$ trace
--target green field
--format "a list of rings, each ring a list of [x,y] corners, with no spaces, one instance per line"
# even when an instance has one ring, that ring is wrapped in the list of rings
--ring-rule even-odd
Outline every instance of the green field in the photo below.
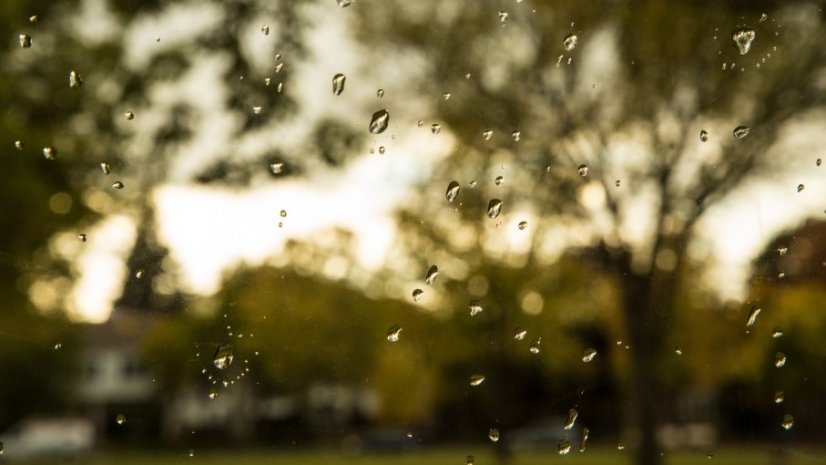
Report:
[[[190,464],[217,465],[428,465],[465,465],[467,455],[472,454],[475,458],[475,465],[498,464],[497,458],[486,448],[469,446],[465,449],[456,448],[395,454],[370,454],[347,456],[332,452],[326,452],[242,451],[228,452],[188,450],[159,452],[133,451],[113,452],[71,460],[59,460],[15,462],[33,465],[64,463],[99,465],[167,465]],[[784,456],[776,456],[768,449],[742,447],[713,451],[710,458],[707,453],[691,452],[670,453],[666,455],[666,465],[704,464],[709,465],[793,465],[826,463],[826,452],[794,449]],[[581,453],[572,453],[564,457],[553,453],[529,453],[513,456],[507,465],[544,465],[556,463],[562,465],[632,465],[630,452],[604,448],[597,448]]]

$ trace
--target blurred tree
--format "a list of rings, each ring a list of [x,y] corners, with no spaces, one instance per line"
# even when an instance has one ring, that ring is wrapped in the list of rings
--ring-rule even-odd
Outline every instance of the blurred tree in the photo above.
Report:
[[[411,100],[424,96],[429,114],[410,115],[411,120],[431,118],[441,125],[441,137],[452,136],[453,148],[425,185],[402,219],[404,241],[399,246],[418,264],[407,269],[422,270],[433,257],[464,262],[451,273],[461,277],[490,274],[491,290],[478,292],[497,305],[509,305],[515,290],[500,296],[493,266],[498,263],[518,268],[547,301],[555,297],[541,271],[556,259],[560,249],[575,243],[594,248],[601,273],[614,283],[630,355],[629,380],[630,413],[639,435],[638,465],[661,464],[655,429],[671,403],[665,381],[674,351],[668,345],[680,299],[694,297],[687,284],[692,243],[704,234],[699,223],[717,206],[736,203],[738,191],[753,182],[777,180],[795,164],[790,158],[778,156],[781,150],[809,153],[816,143],[811,139],[796,142],[783,136],[799,123],[822,124],[813,111],[823,108],[825,92],[817,83],[824,60],[822,13],[806,1],[780,7],[774,2],[714,2],[641,0],[630,2],[536,1],[502,7],[498,2],[376,2],[358,10],[363,21],[359,37],[376,53],[375,69],[382,70],[381,56],[395,63],[411,63],[396,90]],[[453,205],[443,198],[449,182],[458,180],[462,188]],[[734,33],[745,26],[739,37],[752,37],[748,48],[733,41]],[[501,215],[489,208],[502,199]]]

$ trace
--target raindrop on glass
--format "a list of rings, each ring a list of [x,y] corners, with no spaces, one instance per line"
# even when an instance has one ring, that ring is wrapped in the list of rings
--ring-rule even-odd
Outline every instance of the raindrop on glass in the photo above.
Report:
[[[510,15],[507,12],[501,11],[498,14],[499,21],[503,23],[505,23]]]
[[[488,438],[493,442],[498,442],[500,438],[500,434],[498,430],[493,428],[491,428],[488,433]]]
[[[39,19],[37,15],[33,15],[29,17],[29,21],[31,24],[35,24],[37,23]]]
[[[82,86],[83,82],[82,78],[81,77],[76,71],[72,70],[69,74],[69,86],[73,88],[77,88]]]
[[[756,34],[754,30],[749,28],[737,28],[732,33],[732,39],[738,50],[741,55],[747,54],[750,50]]]
[[[118,181],[117,181],[113,183],[112,186],[115,189],[120,190],[124,188],[124,184],[122,182]]]
[[[25,148],[25,144],[24,142],[20,140],[16,140],[14,143],[14,147],[18,150],[23,150],[24,146]]]
[[[262,107],[260,106],[254,106],[252,107],[253,113],[257,115],[261,113],[262,109]]]
[[[779,328],[775,328],[772,333],[772,338],[778,339],[779,338],[783,336],[783,330]]]
[[[32,39],[30,35],[26,34],[20,34],[19,37],[19,44],[21,48],[30,48],[32,44]]]
[[[794,424],[794,417],[790,414],[785,414],[781,423],[782,428],[786,430],[791,430]]]
[[[572,448],[572,444],[570,440],[566,439],[564,439],[559,442],[558,447],[558,451],[559,455],[566,455],[570,452]]]
[[[822,159],[818,158],[816,161],[816,166],[821,166],[822,164]]]
[[[583,427],[581,435],[580,447],[579,450],[580,452],[584,452],[586,448],[586,444],[588,439],[589,439],[590,432],[589,428],[585,427]]]
[[[577,46],[578,42],[578,37],[574,34],[569,34],[564,38],[563,42],[563,46],[564,50],[569,51],[573,50]]]
[[[437,123],[433,123],[431,126],[431,130],[432,134],[439,134],[441,130],[441,125]]]
[[[62,344],[60,343],[56,343],[53,348],[54,348],[55,351],[62,349]]]
[[[424,292],[422,289],[413,289],[412,296],[412,298],[414,302],[419,302]]]
[[[273,174],[278,175],[282,174],[284,170],[284,163],[272,163],[269,165],[270,169]]]
[[[213,363],[216,368],[223,370],[228,368],[232,363],[234,358],[234,354],[233,347],[227,344],[223,344],[218,346],[213,357]]]
[[[448,100],[451,98],[452,94],[448,92],[444,93],[442,95],[443,100],[447,101]]]
[[[448,186],[446,192],[446,197],[448,201],[452,203],[457,197],[460,191],[460,184],[456,181],[451,181]]]
[[[56,159],[57,155],[57,149],[56,149],[52,147],[46,147],[42,149],[42,152],[44,156],[47,160],[52,160]]]
[[[142,269],[138,269],[135,274],[135,278],[138,279],[142,279],[144,274],[144,270]]]
[[[622,186],[621,185],[621,180],[617,179],[615,182],[615,186],[618,187]]]
[[[492,138],[493,132],[492,130],[485,130],[482,134],[484,140],[489,140]]]
[[[530,344],[529,351],[532,354],[536,354],[540,353],[540,348],[542,339],[538,338]]]
[[[213,400],[217,398],[218,397],[218,393],[217,389],[213,388],[210,388],[208,394],[208,398]]]
[[[82,242],[86,242],[87,240],[87,235],[84,233],[82,233],[78,235],[78,239]]]
[[[571,430],[573,427],[578,417],[578,411],[575,409],[570,409],[568,415],[568,417],[563,427],[564,430]]]
[[[780,368],[784,367],[787,361],[787,358],[785,354],[781,352],[777,352],[775,355],[774,363],[775,367]]]
[[[471,189],[476,187],[477,183],[477,181],[476,180],[472,180],[468,183],[468,187],[471,188]]]
[[[128,111],[124,113],[124,117],[128,120],[133,120],[135,116],[133,112],[132,111]]]
[[[121,414],[118,414],[116,417],[116,422],[118,425],[122,425],[125,423],[126,419],[125,415]]]
[[[387,129],[389,122],[389,112],[385,109],[377,111],[372,115],[371,121],[369,127],[369,131],[374,134],[379,134],[383,132]]]
[[[521,137],[521,132],[519,131],[513,131],[511,135],[514,141],[519,141]]]
[[[739,139],[742,139],[748,135],[750,131],[750,128],[745,126],[737,126],[733,131],[733,136]]]
[[[588,348],[583,352],[582,361],[586,363],[590,363],[596,357],[597,353],[596,349],[592,348]]]
[[[378,150],[379,154],[385,154],[386,150],[387,149],[383,146],[380,146]]]
[[[499,199],[491,199],[488,204],[487,215],[490,219],[494,219],[498,217],[501,211],[502,205],[502,201]]]
[[[528,222],[526,221],[520,221],[517,226],[519,230],[524,230],[527,228],[528,224]]]
[[[351,0],[336,0],[339,7],[344,8],[349,6],[354,2]]]
[[[264,35],[268,35],[270,31],[270,27],[267,25],[262,25],[261,28],[261,30]]]
[[[805,187],[804,184],[799,184],[797,187],[797,192],[799,192],[803,191]]]
[[[503,176],[497,176],[494,181],[497,186],[501,185],[502,184],[504,180]]]
[[[764,13],[760,16],[759,23],[762,23],[768,20],[768,15]]]
[[[479,300],[474,299],[469,302],[469,306],[470,316],[474,316],[482,312],[483,308]]]
[[[469,381],[470,386],[478,386],[482,384],[485,380],[486,379],[484,375],[478,374],[474,374],[470,376]]]
[[[700,140],[703,142],[707,142],[709,138],[709,135],[707,131],[705,130],[701,130],[700,133]]]
[[[784,397],[784,393],[781,389],[781,391],[777,391],[774,396],[774,401],[777,405],[784,402],[785,395]]]
[[[757,318],[762,310],[761,308],[753,306],[750,311],[748,317],[746,326],[749,327],[753,326],[756,322]]]
[[[436,265],[432,265],[428,270],[425,279],[425,283],[429,285],[432,285],[435,281],[439,274],[439,270],[437,266]]]
[[[466,464],[469,465],[474,465],[474,458],[472,455],[468,455],[467,457],[466,455]]]
[[[527,334],[527,330],[525,330],[521,328],[517,328],[515,331],[514,335],[514,339],[520,341],[524,340]]]
[[[403,328],[397,324],[393,324],[387,331],[386,335],[388,342],[399,342],[400,334]]]
[[[385,92],[383,89],[378,89],[376,94],[378,98],[382,98],[384,96]]]
[[[589,168],[587,164],[582,164],[578,166],[578,172],[579,176],[584,177],[588,176],[589,172]]]

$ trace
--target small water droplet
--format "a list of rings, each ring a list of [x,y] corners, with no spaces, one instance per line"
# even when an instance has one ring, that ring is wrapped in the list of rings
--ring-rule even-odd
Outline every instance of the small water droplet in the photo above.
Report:
[[[579,176],[584,177],[588,176],[589,172],[589,166],[586,164],[582,164],[578,166],[578,172]]]
[[[577,410],[573,408],[569,410],[568,417],[563,427],[564,430],[571,430],[573,427],[578,417],[578,412]]]
[[[86,242],[87,240],[87,236],[85,233],[81,233],[78,235],[78,239],[82,242]]]
[[[747,54],[750,50],[756,34],[754,30],[749,28],[737,28],[732,33],[732,39],[734,43],[738,49],[740,54],[743,55]]]
[[[799,184],[797,187],[797,192],[799,192],[803,191],[805,187],[804,184]]]
[[[273,163],[269,164],[270,170],[273,174],[278,175],[282,174],[284,171],[284,163],[283,163],[277,162],[279,163]]]
[[[703,142],[707,142],[709,138],[709,133],[705,130],[701,130],[700,133],[700,140]]]
[[[56,343],[54,346],[54,350],[57,351],[61,350],[62,348],[62,344],[60,343]]]
[[[44,156],[47,160],[55,160],[57,157],[58,152],[55,148],[48,146],[50,147],[45,147],[41,150]]]
[[[266,36],[267,35],[268,35],[270,31],[270,27],[267,25],[262,25],[261,28],[262,33]]]
[[[213,357],[213,363],[215,367],[221,370],[225,370],[232,364],[234,357],[234,351],[232,346],[228,344],[222,344],[217,347],[215,353]]]
[[[570,452],[572,448],[572,444],[570,440],[566,439],[564,439],[559,442],[558,447],[558,451],[559,455],[566,455]]]
[[[474,374],[470,376],[469,381],[470,386],[478,386],[482,384],[485,380],[487,378],[483,375],[479,374]]]
[[[746,326],[748,327],[752,327],[756,322],[757,318],[761,312],[762,310],[761,308],[753,306],[750,310],[748,317]]]
[[[477,183],[477,181],[476,180],[472,180],[468,183],[468,187],[471,188],[471,189],[476,187]]]
[[[490,428],[488,435],[488,437],[493,443],[498,442],[500,438],[500,434],[498,430],[494,428]]]
[[[474,299],[469,302],[469,306],[470,316],[474,316],[482,312],[483,308],[479,300]]]
[[[466,464],[469,465],[474,465],[474,457],[471,455],[467,455],[466,458]]]
[[[773,332],[772,333],[772,338],[778,339],[778,338],[782,337],[784,333],[782,329],[778,328],[774,328]]]
[[[253,113],[257,115],[261,113],[262,109],[262,107],[260,106],[254,106],[252,107]]]
[[[625,446],[622,444],[618,444],[616,449],[621,451],[625,449]]]
[[[385,154],[386,150],[384,146],[380,146],[378,149],[379,154]]]
[[[437,266],[435,265],[431,265],[426,274],[425,281],[426,284],[431,285],[434,283],[439,274],[439,270]]]
[[[378,89],[376,94],[378,98],[382,98],[384,96],[385,92],[383,89]]]
[[[526,221],[520,221],[517,226],[519,230],[524,230],[527,228],[528,224],[528,222]]]
[[[39,19],[37,15],[33,15],[29,17],[29,22],[32,24],[37,24]]]
[[[23,150],[24,146],[25,148],[25,144],[24,142],[20,140],[16,140],[14,143],[14,147],[18,150]]]
[[[675,347],[675,354],[678,355],[682,355],[683,353],[680,347]]]
[[[485,130],[482,134],[484,140],[489,140],[492,138],[493,132],[492,130]]]
[[[822,159],[818,158],[816,161],[816,166],[821,166],[822,164]]]
[[[208,398],[213,400],[217,398],[219,394],[218,393],[217,389],[213,388],[210,388],[208,392]]]
[[[568,34],[563,41],[563,47],[565,51],[572,51],[577,46],[578,42],[578,37],[574,34]]]
[[[433,123],[431,126],[431,130],[432,134],[439,134],[441,130],[441,125],[437,123]]]
[[[144,274],[144,270],[142,269],[138,269],[135,273],[135,278],[138,279],[142,279],[142,278]]]
[[[283,89],[283,82],[279,82],[276,87],[276,91],[277,93],[281,93]]]
[[[389,122],[389,112],[385,109],[377,111],[372,115],[371,121],[369,127],[369,131],[374,134],[379,134],[383,132],[387,129]]]
[[[339,7],[344,8],[350,6],[353,2],[353,0],[336,0]]]
[[[790,414],[785,414],[781,423],[782,428],[786,430],[791,430],[794,424],[794,417]]]
[[[530,344],[529,348],[529,352],[532,354],[536,354],[540,353],[540,348],[542,339],[543,338],[539,337]]]
[[[446,193],[446,197],[448,201],[452,203],[457,197],[460,191],[460,184],[455,180],[450,182],[447,188]]]
[[[514,335],[514,339],[518,341],[523,341],[527,334],[527,330],[521,328],[517,328],[515,331]]]
[[[402,327],[397,324],[393,324],[387,331],[386,335],[388,342],[397,342],[399,341],[401,330],[402,332]]]
[[[497,186],[501,185],[502,184],[504,180],[503,176],[497,176],[494,181]]]
[[[112,185],[113,188],[117,190],[120,190],[124,188],[124,184],[120,181],[115,181]]]
[[[500,22],[505,23],[507,20],[509,16],[509,13],[503,11],[499,11],[498,14],[498,18]]]
[[[126,419],[125,415],[123,414],[118,414],[116,417],[116,422],[118,425],[122,425],[125,423]]]
[[[619,179],[618,178],[615,182],[615,186],[618,187],[622,186],[621,185],[621,180]]]
[[[447,101],[448,100],[451,98],[452,94],[448,92],[446,92],[442,94],[442,96],[443,100]]]
[[[266,77],[265,76],[264,81],[265,86],[270,86],[272,82],[272,78],[270,77]]]
[[[750,128],[745,126],[737,126],[733,131],[733,136],[739,139],[742,139],[748,135],[750,131]]]
[[[777,404],[783,403],[785,398],[784,393],[784,391],[780,390],[775,393],[774,398],[774,402]]]
[[[133,120],[135,116],[133,112],[132,111],[128,111],[124,113],[124,117],[128,120]]]
[[[784,367],[787,361],[787,358],[785,354],[781,352],[776,352],[774,361],[775,367],[780,368]]]
[[[585,427],[583,427],[581,435],[581,438],[579,451],[581,452],[585,452],[587,440],[589,439],[590,432],[589,428]]]
[[[591,363],[589,362],[593,361],[597,354],[597,350],[593,348],[588,348],[583,352],[582,361],[586,363]]]
[[[781,256],[785,255],[788,251],[788,247],[779,247],[777,250],[779,256]]]
[[[413,289],[412,296],[412,298],[414,302],[419,302],[424,292],[422,289]]]
[[[487,215],[490,219],[494,219],[498,217],[501,211],[502,205],[502,201],[499,199],[491,199],[488,204]]]
[[[768,20],[768,15],[764,13],[763,13],[759,19],[759,23],[762,23]]]
[[[69,86],[72,88],[77,88],[82,86],[83,82],[82,78],[81,77],[76,71],[72,70],[69,74]]]
[[[30,48],[32,44],[32,39],[30,35],[26,34],[20,34],[19,37],[19,44],[21,48]]]
[[[519,131],[513,131],[511,135],[514,141],[519,141],[521,137],[521,132]]]

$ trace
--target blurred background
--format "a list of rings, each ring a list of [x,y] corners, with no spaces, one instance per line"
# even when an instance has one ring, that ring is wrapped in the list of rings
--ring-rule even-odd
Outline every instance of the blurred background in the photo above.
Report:
[[[822,463],[826,421],[826,166],[826,34],[822,1],[602,0],[240,0],[218,1],[5,0],[0,8],[2,27],[0,217],[0,460],[46,463],[386,463],[635,463]]]

